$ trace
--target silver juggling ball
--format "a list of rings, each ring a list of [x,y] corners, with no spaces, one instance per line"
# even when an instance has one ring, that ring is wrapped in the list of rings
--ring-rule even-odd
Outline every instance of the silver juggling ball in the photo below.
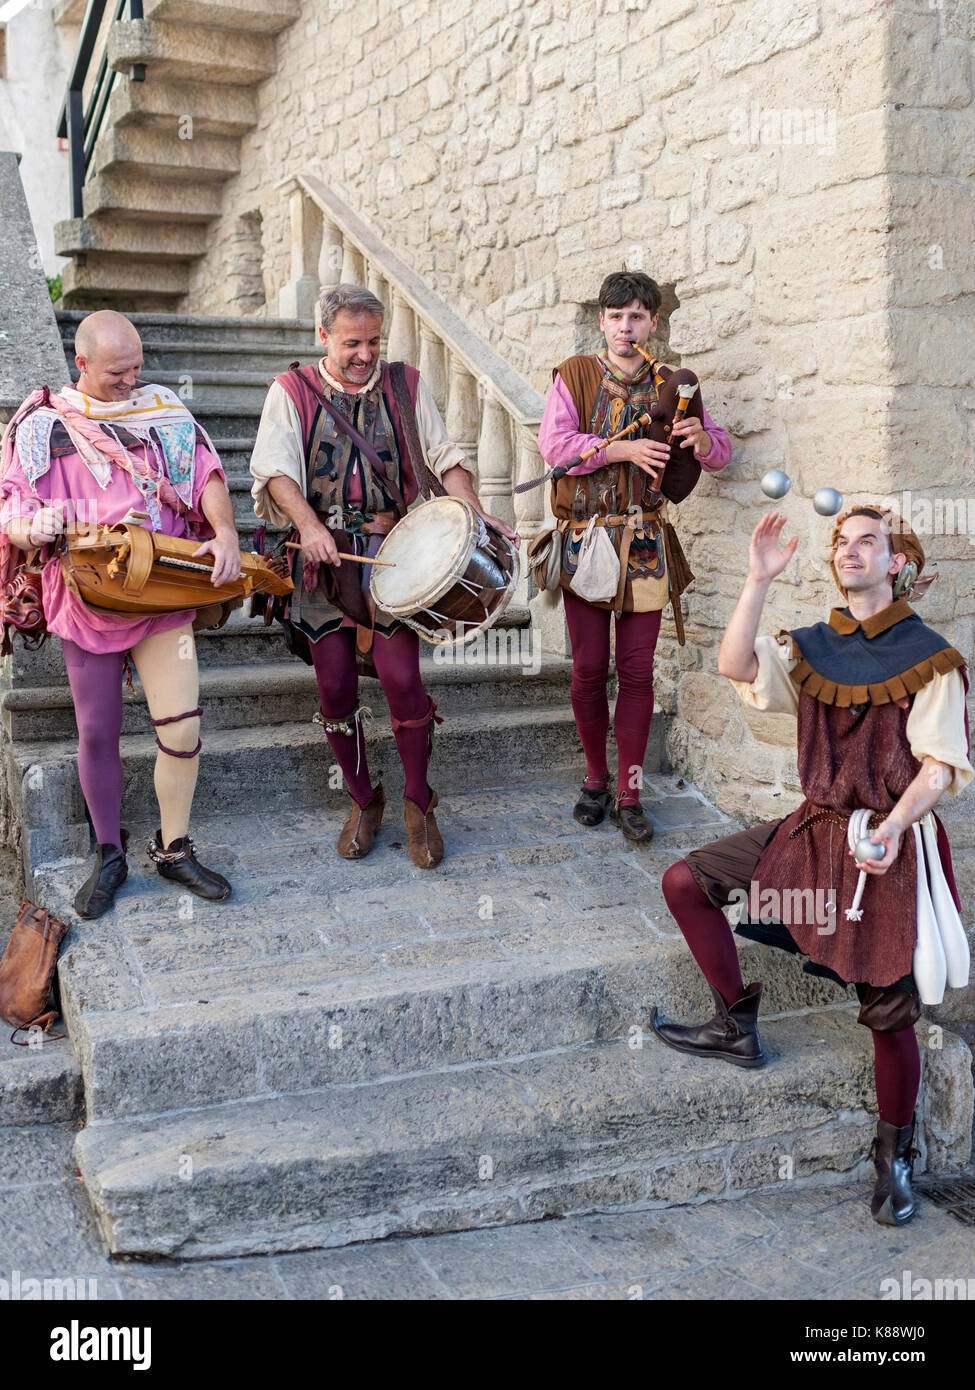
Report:
[[[884,844],[874,844],[866,837],[857,842],[854,854],[856,862],[862,863],[868,860],[881,860],[886,852]]]
[[[784,497],[791,487],[791,481],[787,474],[778,468],[769,471],[762,477],[760,485],[762,490],[768,497],[776,500]]]
[[[835,489],[830,487],[825,487],[818,490],[813,496],[813,505],[817,513],[824,516],[833,516],[841,511],[843,504],[843,495]]]

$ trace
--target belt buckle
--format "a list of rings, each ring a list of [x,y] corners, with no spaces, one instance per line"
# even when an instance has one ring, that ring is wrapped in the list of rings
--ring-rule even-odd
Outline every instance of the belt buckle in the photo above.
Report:
[[[359,511],[343,513],[343,519],[345,523],[345,528],[349,533],[357,535],[363,534],[363,527],[374,520],[373,515]]]

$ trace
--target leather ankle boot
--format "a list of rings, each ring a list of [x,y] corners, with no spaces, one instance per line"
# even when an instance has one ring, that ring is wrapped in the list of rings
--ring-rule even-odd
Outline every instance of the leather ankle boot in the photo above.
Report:
[[[106,913],[113,904],[116,893],[127,877],[127,863],[126,854],[129,832],[121,830],[121,848],[111,843],[97,845],[95,863],[92,873],[75,897],[74,908],[78,915],[85,919],[94,919]]]
[[[612,794],[608,785],[604,787],[589,787],[584,784],[573,810],[573,816],[579,823],[588,828],[592,828],[600,824],[603,820],[612,800]]]
[[[613,802],[610,811],[610,822],[618,827],[626,839],[637,844],[648,844],[653,839],[654,833],[652,824],[648,821],[640,804],[622,804],[618,795]]]
[[[353,800],[353,808],[340,833],[337,843],[337,852],[343,857],[349,859],[362,859],[372,850],[375,837],[382,820],[386,802],[383,786],[379,784],[374,790],[369,802],[363,807]]]
[[[915,1123],[899,1128],[879,1119],[876,1136],[870,1149],[877,1175],[877,1181],[871,1204],[871,1214],[878,1223],[890,1225],[902,1225],[912,1218],[917,1207],[911,1184],[915,1151],[913,1147]]]
[[[678,1051],[704,1056],[719,1058],[739,1067],[755,1068],[763,1066],[766,1061],[757,1028],[757,1020],[762,991],[761,983],[751,983],[742,997],[728,1008],[718,991],[711,989],[716,1005],[716,1014],[707,1022],[698,1026],[685,1026],[660,1023],[656,1007],[652,1012],[651,1027],[661,1041]]]
[[[220,902],[230,896],[232,889],[228,881],[221,875],[201,865],[195,855],[195,846],[188,835],[175,840],[164,850],[162,846],[161,831],[157,829],[154,840],[147,843],[147,852],[156,864],[159,875],[179,884],[203,899]]]
[[[414,865],[425,869],[434,867],[442,861],[444,854],[444,844],[434,814],[434,810],[438,803],[437,793],[433,790],[427,812],[422,812],[417,804],[404,796],[404,817],[409,836],[409,854]]]

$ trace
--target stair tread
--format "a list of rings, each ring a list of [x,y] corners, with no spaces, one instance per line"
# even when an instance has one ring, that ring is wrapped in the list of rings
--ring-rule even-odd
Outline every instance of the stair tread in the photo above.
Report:
[[[215,756],[246,748],[259,749],[268,746],[292,746],[296,743],[321,743],[321,729],[302,720],[258,727],[213,729],[207,736],[207,751]],[[498,730],[518,727],[527,721],[534,724],[561,722],[571,710],[567,698],[565,702],[540,707],[535,705],[500,711],[496,709],[471,710],[467,718],[470,725],[488,729],[496,726]],[[18,742],[11,745],[11,754],[16,764],[22,768],[41,761],[77,758],[77,738],[59,740]],[[120,739],[120,753],[123,759],[139,754],[155,753],[155,741],[152,735],[123,735]],[[386,737],[380,726],[375,732],[376,739]]]
[[[537,1163],[541,1146],[552,1146],[564,1164],[574,1153],[589,1166],[676,1155],[835,1120],[837,1109],[855,1113],[871,1099],[872,1049],[850,1010],[815,1012],[766,1023],[762,1033],[770,1064],[747,1073],[708,1059],[687,1058],[649,1038],[636,1050],[623,1039],[583,1043],[549,1052],[384,1079],[375,1082],[238,1101],[156,1117],[131,1117],[90,1125],[78,1138],[77,1151],[83,1174],[102,1202],[156,1190],[160,1201],[186,1187],[179,1177],[179,1155],[192,1154],[194,1207],[198,1213],[205,1189],[252,1182],[263,1174],[269,1185],[304,1170],[307,1175],[302,1196],[307,1204],[310,1184],[318,1179],[318,1214],[326,1217],[332,1198],[328,1174],[357,1165],[389,1163],[392,1182],[398,1160],[431,1165],[429,1183],[438,1188],[436,1165],[468,1164],[471,1188],[477,1186],[477,1155],[510,1149]]]

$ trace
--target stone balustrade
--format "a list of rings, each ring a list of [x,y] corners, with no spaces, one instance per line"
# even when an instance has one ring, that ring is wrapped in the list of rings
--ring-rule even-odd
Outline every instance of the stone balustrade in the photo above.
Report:
[[[291,260],[289,280],[279,292],[278,311],[282,316],[312,317],[321,291],[343,282],[367,286],[386,306],[384,355],[390,360],[404,360],[418,367],[443,416],[449,435],[477,467],[477,489],[486,509],[515,526],[526,545],[549,523],[548,487],[516,495],[513,490],[518,483],[541,475],[543,465],[536,444],[544,401],[542,396],[477,335],[331,190],[312,175],[287,179],[281,188],[290,195]],[[531,581],[523,574],[519,599],[524,603],[535,595]]]

